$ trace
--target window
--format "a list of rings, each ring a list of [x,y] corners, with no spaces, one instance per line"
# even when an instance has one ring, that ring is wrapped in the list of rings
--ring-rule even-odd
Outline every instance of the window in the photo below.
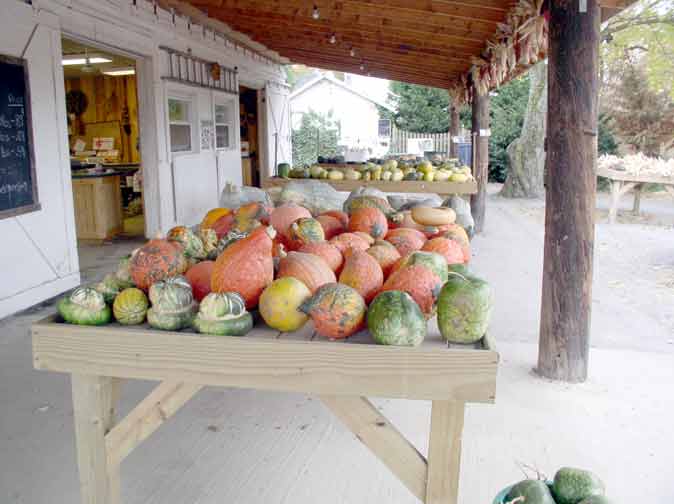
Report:
[[[169,98],[168,103],[170,142],[171,152],[188,152],[192,150],[192,141],[191,104],[189,101],[171,98]]]
[[[380,119],[378,125],[378,133],[380,137],[390,137],[391,135],[391,121],[388,119]]]
[[[219,104],[215,104],[215,127],[216,149],[229,149],[233,147],[233,142],[231,137],[232,133],[232,116],[231,105]]]

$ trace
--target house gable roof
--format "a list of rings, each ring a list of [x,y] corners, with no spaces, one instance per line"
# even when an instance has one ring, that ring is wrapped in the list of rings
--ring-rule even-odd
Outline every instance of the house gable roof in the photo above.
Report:
[[[324,80],[344,89],[355,95],[392,112],[396,110],[388,104],[373,98],[357,90],[328,73],[323,73],[316,76],[294,91],[288,96],[291,103],[293,99]]]

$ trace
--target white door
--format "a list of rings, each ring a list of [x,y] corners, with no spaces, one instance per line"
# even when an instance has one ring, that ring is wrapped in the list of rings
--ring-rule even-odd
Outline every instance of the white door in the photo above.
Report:
[[[213,91],[215,151],[218,180],[218,195],[229,181],[240,187],[243,181],[242,173],[240,141],[239,124],[240,120],[238,111],[239,107],[239,96]]]
[[[191,87],[171,85],[167,90],[167,106],[168,142],[171,158],[172,178],[172,194],[174,205],[175,224],[190,226],[199,223],[208,210],[217,206],[218,202],[220,185],[214,145],[214,124],[212,95],[210,91]]]
[[[0,287],[0,318],[56,295],[77,285],[80,281],[74,217],[70,166],[69,161],[64,83],[61,62],[61,49],[59,21],[56,17],[43,9],[36,9],[24,2],[3,2],[0,23],[0,51],[3,55],[26,60],[28,72],[30,117],[35,168],[35,181],[41,208],[31,212],[0,219],[0,233],[5,244],[0,250],[0,261],[3,266]]]
[[[267,145],[266,168],[268,176],[274,175],[278,164],[283,162],[292,163],[291,126],[290,122],[289,87],[285,85],[273,83],[267,83],[265,90],[266,106],[265,112],[267,127],[266,126],[267,136],[266,143]]]

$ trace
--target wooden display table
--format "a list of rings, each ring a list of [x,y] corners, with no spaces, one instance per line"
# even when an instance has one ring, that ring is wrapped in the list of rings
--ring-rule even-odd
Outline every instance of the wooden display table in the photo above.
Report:
[[[85,504],[117,504],[119,500],[119,465],[142,441],[146,439],[205,385],[315,394],[393,473],[422,502],[429,504],[456,504],[457,498],[465,402],[493,403],[495,397],[496,375],[499,356],[488,336],[471,347],[450,347],[442,341],[435,325],[430,323],[428,337],[419,348],[389,347],[372,344],[369,333],[362,332],[345,341],[329,341],[315,335],[311,323],[296,333],[280,333],[265,326],[257,327],[244,337],[215,337],[186,332],[151,331],[147,326],[125,327],[116,324],[100,327],[75,326],[59,322],[56,315],[32,325],[34,365],[36,369],[70,373],[82,499]],[[367,396],[431,400],[432,406],[428,458],[424,457],[368,400]],[[114,417],[121,379],[160,380],[160,384],[124,418],[116,422]]]
[[[402,181],[397,182],[389,181],[340,180],[336,181],[325,179],[297,179],[293,178],[287,179],[276,177],[269,177],[262,181],[262,187],[266,189],[273,187],[282,187],[289,182],[294,181],[300,182],[309,181],[315,181],[324,182],[330,185],[338,191],[350,192],[360,187],[372,187],[388,193],[434,193],[443,195],[458,194],[475,194],[477,191],[477,183],[473,180],[465,182],[448,182]]]
[[[633,213],[639,216],[641,192],[644,184],[652,183],[655,184],[662,184],[669,193],[674,197],[674,177],[662,177],[654,175],[632,175],[622,171],[607,169],[597,169],[597,175],[608,179],[611,187],[611,198],[609,210],[609,223],[615,223],[617,216],[618,205],[621,197],[632,189],[634,193]]]

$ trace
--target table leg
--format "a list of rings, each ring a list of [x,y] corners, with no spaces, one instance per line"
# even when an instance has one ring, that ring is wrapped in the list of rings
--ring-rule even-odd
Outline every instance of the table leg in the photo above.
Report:
[[[108,468],[105,435],[112,426],[116,406],[115,401],[118,394],[118,383],[116,379],[109,377],[73,374],[71,378],[77,452],[80,480],[82,504],[119,504],[119,467]]]
[[[425,504],[457,504],[460,469],[462,434],[463,429],[465,404],[459,401],[445,400],[432,401],[431,424],[428,454],[428,473],[427,490]]]
[[[616,221],[618,206],[619,198],[620,200],[622,182],[614,180],[610,181],[611,190],[611,194],[609,212],[609,223],[613,225]]]
[[[638,216],[640,213],[640,205],[641,195],[643,184],[637,184],[634,189],[634,191],[633,213]]]

